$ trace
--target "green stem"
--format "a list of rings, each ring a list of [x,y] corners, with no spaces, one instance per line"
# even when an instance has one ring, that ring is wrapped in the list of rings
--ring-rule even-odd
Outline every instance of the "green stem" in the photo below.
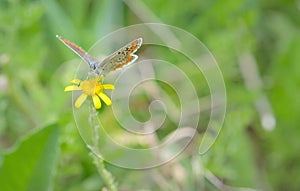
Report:
[[[27,104],[26,104],[24,100],[26,100],[24,95],[18,89],[15,84],[12,83],[12,80],[9,76],[10,94],[12,99],[16,102],[16,106],[19,107],[20,111],[22,112],[29,122],[32,128],[37,126],[37,121],[34,117],[29,108],[31,107]]]
[[[7,48],[7,53],[9,57],[10,58],[8,62],[3,65],[3,69],[8,79],[9,91],[11,97],[16,103],[16,105],[28,120],[31,126],[35,127],[37,124],[36,120],[30,109],[30,105],[26,104],[26,98],[24,94],[23,94],[18,86],[18,79],[15,78],[16,75],[14,69],[13,62],[15,61],[11,60],[15,57],[15,53],[16,54],[14,49],[17,42],[16,37],[17,39],[18,31],[20,26],[20,22],[19,18],[16,18],[13,22],[13,24],[10,29],[11,30],[7,38],[9,39],[8,42],[10,42]],[[19,10],[19,1],[17,0],[12,0],[11,3],[12,8],[11,8],[14,12],[18,12]]]
[[[119,190],[117,188],[117,184],[114,179],[113,175],[107,170],[105,168],[104,161],[100,158],[96,156],[93,153],[94,162],[96,165],[99,173],[102,177],[105,183],[109,190],[110,191],[115,191]]]

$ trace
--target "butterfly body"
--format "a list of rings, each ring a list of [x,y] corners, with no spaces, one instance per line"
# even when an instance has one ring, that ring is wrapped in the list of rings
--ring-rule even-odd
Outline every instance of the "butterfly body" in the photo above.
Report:
[[[98,75],[105,75],[112,71],[113,71],[128,65],[132,63],[137,60],[138,56],[134,54],[141,46],[142,44],[142,38],[138,38],[129,43],[103,60],[104,61],[99,61],[98,59],[91,56],[80,47],[77,45],[57,35],[56,37],[72,50],[78,55],[89,65],[90,69]]]

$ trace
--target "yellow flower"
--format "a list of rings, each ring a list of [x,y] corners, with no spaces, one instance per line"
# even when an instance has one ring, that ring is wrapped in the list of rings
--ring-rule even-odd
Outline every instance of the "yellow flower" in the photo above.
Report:
[[[90,96],[92,97],[95,108],[97,109],[101,108],[101,103],[100,98],[105,102],[107,106],[112,104],[111,100],[107,95],[103,93],[103,90],[108,89],[114,89],[114,85],[110,84],[102,84],[100,80],[103,78],[101,77],[96,77],[98,78],[93,78],[82,81],[78,79],[75,79],[71,81],[71,85],[66,87],[64,90],[65,92],[70,91],[77,90],[81,90],[82,94],[79,96],[75,102],[75,108],[79,108],[89,95]]]

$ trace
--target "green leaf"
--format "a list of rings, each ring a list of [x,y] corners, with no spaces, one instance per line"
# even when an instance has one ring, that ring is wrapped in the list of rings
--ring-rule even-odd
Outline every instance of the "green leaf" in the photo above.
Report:
[[[49,189],[53,175],[53,171],[59,151],[59,134],[60,134],[58,125],[50,125],[33,134],[26,139],[21,142],[17,149],[10,153],[5,154],[2,159],[2,165],[0,169],[0,180],[1,190],[9,191],[30,190],[49,190]]]

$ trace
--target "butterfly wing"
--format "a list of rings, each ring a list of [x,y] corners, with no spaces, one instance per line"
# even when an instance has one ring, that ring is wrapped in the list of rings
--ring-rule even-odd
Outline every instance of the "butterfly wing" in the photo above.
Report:
[[[134,54],[141,46],[142,44],[142,38],[138,38],[129,43],[103,60],[99,65],[96,70],[102,75],[105,75],[110,72],[119,69],[117,68],[121,68],[130,64],[137,60],[138,56]]]
[[[99,62],[100,61],[95,58],[91,56],[80,47],[73,43],[65,39],[58,35],[55,36],[68,47],[79,56],[88,64],[89,64],[90,68],[94,70],[97,67],[95,67]]]

